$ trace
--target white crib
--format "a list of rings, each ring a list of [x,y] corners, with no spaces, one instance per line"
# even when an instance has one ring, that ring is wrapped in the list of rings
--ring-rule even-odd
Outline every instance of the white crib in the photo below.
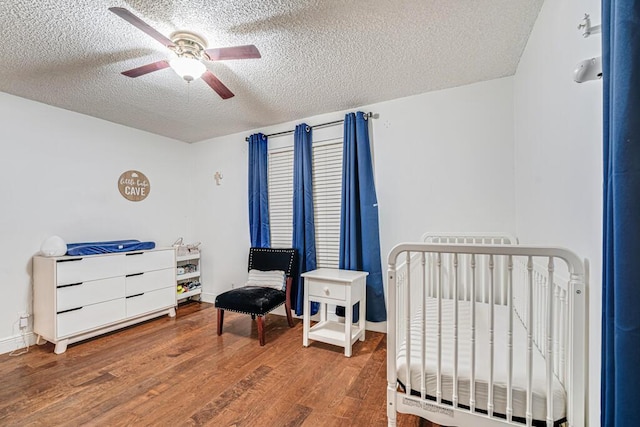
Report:
[[[562,424],[584,427],[586,393],[585,298],[584,263],[572,252],[562,248],[519,246],[515,237],[502,235],[424,235],[425,243],[408,243],[397,245],[389,254],[388,282],[389,286],[387,333],[387,405],[389,426],[395,426],[397,412],[414,414],[444,426],[490,426],[513,425],[558,426]]]

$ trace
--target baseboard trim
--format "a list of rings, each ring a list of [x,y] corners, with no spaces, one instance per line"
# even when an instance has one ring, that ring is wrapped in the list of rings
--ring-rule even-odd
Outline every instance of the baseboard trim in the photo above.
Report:
[[[25,341],[30,346],[35,345],[36,339],[35,333],[34,335],[32,331],[30,331],[25,334],[23,341],[23,336],[19,335],[2,339],[0,339],[0,354],[10,353],[10,352],[24,348],[25,348]]]

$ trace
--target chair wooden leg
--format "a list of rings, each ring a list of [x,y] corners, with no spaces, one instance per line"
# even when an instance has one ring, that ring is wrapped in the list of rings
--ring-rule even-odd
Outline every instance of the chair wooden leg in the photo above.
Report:
[[[223,322],[224,316],[224,310],[219,308],[217,310],[217,334],[218,336],[222,335]]]
[[[258,337],[259,337],[260,346],[264,346],[265,344],[264,322],[264,316],[257,316]]]
[[[285,303],[285,310],[289,327],[293,327],[294,325],[292,316],[291,311],[291,307],[289,303]]]

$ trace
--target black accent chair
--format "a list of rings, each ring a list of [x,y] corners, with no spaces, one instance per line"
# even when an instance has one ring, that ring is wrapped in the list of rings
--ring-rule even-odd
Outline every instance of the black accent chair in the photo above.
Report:
[[[257,320],[259,341],[261,346],[265,346],[264,319],[267,313],[284,304],[289,326],[294,327],[291,311],[291,299],[292,277],[296,274],[298,261],[296,249],[254,248],[250,248],[248,264],[248,270],[259,270],[263,271],[280,270],[284,271],[286,278],[286,291],[266,287],[252,286],[241,287],[222,293],[216,297],[215,304],[217,311],[217,336],[222,334],[224,315],[225,310],[248,314]]]

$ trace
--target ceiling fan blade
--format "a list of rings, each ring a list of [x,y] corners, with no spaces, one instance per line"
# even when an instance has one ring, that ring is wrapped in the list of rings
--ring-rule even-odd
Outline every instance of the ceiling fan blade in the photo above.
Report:
[[[123,75],[134,78],[159,70],[166,68],[170,66],[169,62],[165,60],[162,60],[122,72]]]
[[[219,60],[246,59],[257,58],[262,58],[260,53],[255,45],[242,45],[244,46],[239,46],[223,48],[218,48],[206,49],[205,51],[210,60],[214,61]]]
[[[118,7],[110,7],[109,10],[120,17],[144,32],[161,43],[167,47],[173,47],[174,43],[168,38],[163,35],[146,23],[132,13],[128,10],[124,8]]]
[[[235,95],[213,74],[208,70],[200,77],[223,99],[227,99],[232,97]]]

